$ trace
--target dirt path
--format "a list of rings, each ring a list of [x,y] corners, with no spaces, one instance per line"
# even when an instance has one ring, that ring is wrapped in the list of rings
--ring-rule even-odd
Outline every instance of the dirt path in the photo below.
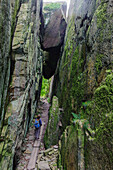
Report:
[[[28,165],[32,155],[32,153],[34,149],[34,145],[35,141],[34,138],[35,140],[34,133],[34,125],[32,125],[29,130],[29,131],[26,136],[25,140],[22,147],[22,151],[23,151],[20,157],[19,164],[17,166],[16,170],[27,170]],[[47,101],[45,98],[45,100],[43,99],[39,102],[38,109],[38,110],[41,115],[42,122],[44,123],[44,124],[41,137],[40,142],[44,143],[43,142],[43,139],[47,125],[48,121],[48,112],[50,105]],[[42,148],[43,150],[45,149],[43,148]]]

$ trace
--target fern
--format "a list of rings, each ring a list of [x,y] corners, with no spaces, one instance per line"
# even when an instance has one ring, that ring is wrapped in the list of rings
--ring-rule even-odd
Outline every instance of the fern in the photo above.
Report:
[[[74,117],[73,121],[79,119],[80,119],[80,114],[78,114],[72,113],[73,117]]]

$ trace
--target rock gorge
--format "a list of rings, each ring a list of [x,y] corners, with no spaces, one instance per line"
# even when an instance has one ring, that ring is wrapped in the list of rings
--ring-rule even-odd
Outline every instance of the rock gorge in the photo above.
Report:
[[[82,169],[113,170],[113,154],[113,93],[113,11],[113,0],[71,0],[68,13],[68,17],[66,19],[66,4],[62,3],[62,7],[49,14],[49,20],[44,24],[44,18],[42,10],[43,1],[39,0],[0,0],[0,82],[0,165],[1,169],[15,169],[17,160],[21,151],[21,147],[32,120],[37,109],[42,83],[42,76],[48,79],[52,76],[50,94],[51,107],[49,113],[49,119],[47,129],[44,138],[46,148],[59,143],[58,164],[58,168],[70,170]]]

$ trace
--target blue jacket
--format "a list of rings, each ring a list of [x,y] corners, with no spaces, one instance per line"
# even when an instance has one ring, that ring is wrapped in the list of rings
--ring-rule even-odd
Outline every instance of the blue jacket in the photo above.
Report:
[[[35,118],[35,123],[34,124],[35,128],[38,128],[42,126],[42,122],[40,118],[39,121],[36,119]]]

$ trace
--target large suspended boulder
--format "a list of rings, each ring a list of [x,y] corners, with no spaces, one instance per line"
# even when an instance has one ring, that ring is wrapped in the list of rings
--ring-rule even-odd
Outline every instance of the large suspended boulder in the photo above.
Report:
[[[63,11],[62,13],[61,9],[58,9],[52,13],[50,17],[50,20],[45,29],[43,38],[42,45],[43,50],[47,52],[48,53],[45,53],[43,68],[43,73],[44,77],[49,79],[55,72],[57,64],[58,58],[59,60],[61,45],[62,47],[64,39],[66,27],[66,20],[65,22]]]

